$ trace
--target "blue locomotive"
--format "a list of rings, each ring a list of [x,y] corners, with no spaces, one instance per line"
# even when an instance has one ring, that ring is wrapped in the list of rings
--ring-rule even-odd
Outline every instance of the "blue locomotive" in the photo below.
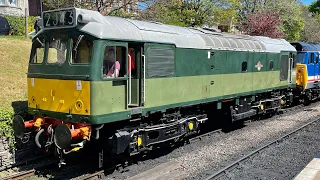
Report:
[[[297,65],[296,70],[296,84],[299,88],[301,92],[304,96],[303,100],[309,101],[315,98],[319,97],[320,93],[320,64],[319,60],[320,50],[320,44],[316,44],[304,42],[294,42],[290,43],[296,48],[297,52],[297,56],[296,60]]]

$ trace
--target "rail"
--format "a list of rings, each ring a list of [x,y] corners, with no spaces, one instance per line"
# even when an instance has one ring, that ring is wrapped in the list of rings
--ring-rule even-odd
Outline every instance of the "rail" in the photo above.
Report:
[[[42,155],[38,155],[40,156],[36,156],[23,161],[19,162],[9,165],[5,166],[0,168],[0,171],[2,171],[12,168],[24,165],[25,164],[26,164],[37,161],[38,160],[44,159],[46,157]]]
[[[229,170],[238,165],[243,161],[249,158],[255,154],[260,152],[261,151],[278,142],[279,142],[287,137],[288,137],[293,134],[299,131],[313,123],[319,120],[320,120],[320,118],[318,118],[296,129],[281,137],[277,139],[272,141],[265,145],[252,152],[245,156],[235,161],[224,168],[208,176],[205,180],[213,179],[220,176],[220,175],[228,170]]]
[[[35,169],[33,169],[31,170],[25,171],[14,174],[9,176],[5,178],[0,179],[1,180],[16,180],[23,179],[29,176],[31,176],[35,174]]]
[[[90,174],[80,177],[76,178],[76,180],[80,180],[95,179],[102,179],[102,178],[104,175],[104,170],[102,170],[97,172],[96,172],[92,174]]]

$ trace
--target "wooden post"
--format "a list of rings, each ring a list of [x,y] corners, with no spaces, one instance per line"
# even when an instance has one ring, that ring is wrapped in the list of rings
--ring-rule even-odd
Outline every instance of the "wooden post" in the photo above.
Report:
[[[28,38],[28,10],[29,9],[25,8],[25,34],[27,40]]]

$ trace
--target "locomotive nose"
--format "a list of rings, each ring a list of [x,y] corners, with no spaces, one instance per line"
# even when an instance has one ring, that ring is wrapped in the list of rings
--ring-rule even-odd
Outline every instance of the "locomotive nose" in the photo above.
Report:
[[[24,120],[20,115],[15,115],[13,118],[13,126],[14,134],[17,138],[22,139],[24,135],[25,131],[25,127]]]

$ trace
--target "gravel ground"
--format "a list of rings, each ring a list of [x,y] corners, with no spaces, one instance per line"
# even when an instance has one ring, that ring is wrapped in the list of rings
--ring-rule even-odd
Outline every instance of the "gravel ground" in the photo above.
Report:
[[[203,137],[201,141],[196,141],[177,148],[170,148],[160,149],[147,155],[135,159],[135,161],[126,167],[121,167],[105,177],[108,179],[124,179],[128,178],[155,167],[163,163],[170,161],[177,161],[182,163],[186,168],[183,173],[187,174],[188,179],[203,179],[207,175],[220,169],[232,162],[240,158],[268,142],[285,134],[310,121],[320,115],[320,102],[318,102],[305,107],[291,108],[295,110],[284,114],[275,116],[271,118],[262,120],[249,122],[244,124],[244,127],[228,132],[215,133],[209,136]],[[74,168],[79,163],[72,163],[74,166],[64,168],[60,170],[56,168],[52,170],[45,170],[39,173],[41,177],[53,177],[61,179],[69,179],[85,173],[84,171],[86,167],[91,168],[93,164],[89,164],[81,168]],[[313,157],[314,154],[306,154],[306,156]],[[304,109],[313,109],[313,111],[304,111]],[[318,145],[315,149],[319,147]]]
[[[207,175],[222,168],[232,162],[240,158],[268,142],[285,134],[310,121],[320,115],[320,111],[319,101],[309,106],[300,108],[288,113],[278,115],[268,119],[246,123],[245,127],[226,133],[213,134],[213,135],[205,137],[200,141],[183,146],[174,150],[168,154],[164,153],[158,157],[151,157],[151,159],[145,159],[124,169],[116,171],[106,177],[109,179],[125,179],[152,168],[162,163],[170,161],[178,161],[185,165],[188,168],[182,173],[187,173],[189,179],[202,179]],[[312,107],[313,111],[304,111],[304,109],[311,109]]]
[[[269,147],[255,156],[240,164],[241,165],[225,174],[218,179],[224,180],[225,179],[235,179],[239,180],[256,179],[293,179],[313,158],[319,151],[320,143],[319,131],[320,129],[320,122],[318,121],[296,133],[292,135],[288,138],[281,142],[275,145]]]
[[[248,127],[231,133],[232,135],[217,141],[214,140],[209,143],[198,150],[197,155],[192,157],[192,159],[187,156],[182,156],[177,160],[183,162],[187,164],[190,168],[188,170],[191,177],[194,174],[202,174],[205,169],[216,170],[228,164],[236,159],[240,158],[244,155],[253,150],[280,136],[285,134],[294,129],[308,122],[312,118],[320,115],[320,111],[305,111],[295,113],[288,116],[280,117],[273,121],[261,122],[256,124],[248,125]],[[320,107],[316,107],[316,109],[320,110]],[[214,143],[216,145],[211,145]],[[197,175],[197,180],[199,177]]]

